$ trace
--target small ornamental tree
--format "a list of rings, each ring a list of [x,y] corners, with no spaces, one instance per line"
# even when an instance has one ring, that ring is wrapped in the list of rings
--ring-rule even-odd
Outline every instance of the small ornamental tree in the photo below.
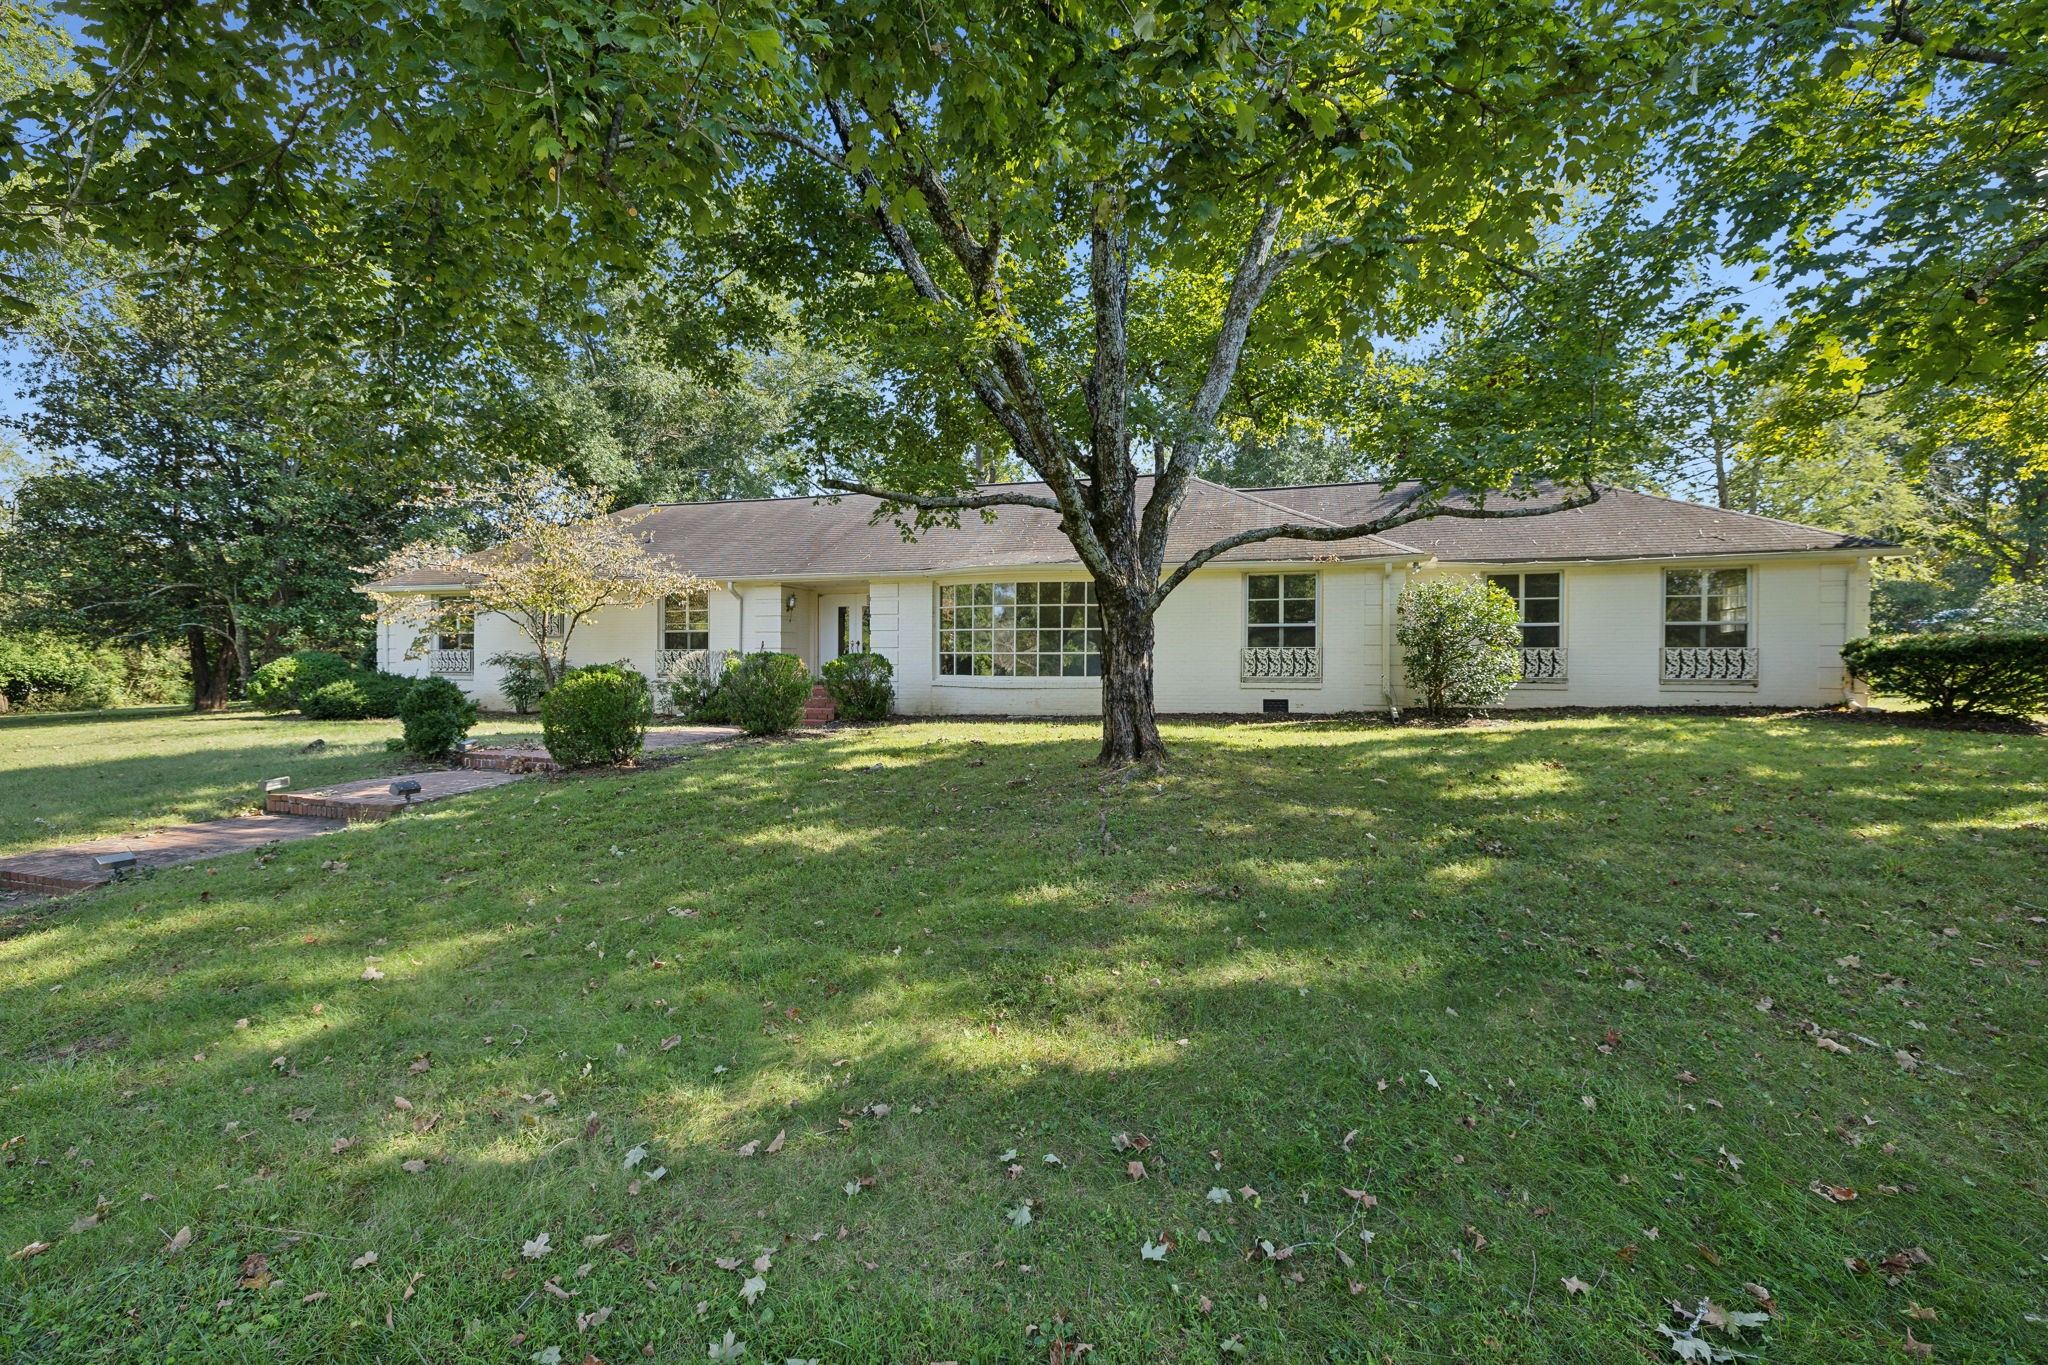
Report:
[[[1440,716],[1455,707],[1486,707],[1504,700],[1521,672],[1519,613],[1513,598],[1495,585],[1472,580],[1450,579],[1412,584],[1400,596],[1396,638],[1404,650],[1403,661],[1408,684],[1421,694],[1425,711]]]
[[[478,615],[497,614],[511,621],[534,647],[544,691],[554,688],[566,673],[569,645],[577,628],[597,613],[612,608],[629,608],[699,589],[700,581],[649,551],[636,516],[609,511],[609,496],[533,476],[491,491],[479,511],[482,534],[499,542],[474,554],[438,540],[416,543],[393,556],[376,569],[376,580],[395,588],[394,579],[461,585],[464,605]],[[447,601],[428,593],[371,589],[379,619],[407,624],[423,636],[443,620]]]

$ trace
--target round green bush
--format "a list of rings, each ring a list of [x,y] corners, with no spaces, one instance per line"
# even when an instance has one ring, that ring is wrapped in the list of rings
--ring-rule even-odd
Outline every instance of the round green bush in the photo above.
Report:
[[[572,670],[540,701],[544,744],[553,760],[566,767],[626,762],[642,750],[646,728],[652,716],[652,697],[644,676],[622,665],[606,664]]]
[[[1398,603],[1396,641],[1402,647],[1406,685],[1421,697],[1424,711],[1440,717],[1454,708],[1481,708],[1504,701],[1521,674],[1519,611],[1513,598],[1497,586],[1475,580],[1446,578],[1414,583],[1403,590]]]
[[[458,686],[444,677],[429,677],[411,682],[398,706],[398,715],[403,723],[403,746],[405,751],[420,759],[433,760],[445,756],[462,740],[478,718],[478,705],[464,694]]]
[[[800,725],[805,703],[812,691],[813,681],[803,661],[795,655],[763,651],[748,654],[728,666],[717,690],[728,723],[740,726],[753,736],[783,733]]]
[[[823,681],[827,692],[833,699],[840,717],[850,721],[869,722],[884,720],[890,713],[894,702],[892,665],[886,657],[872,653],[851,653],[829,661],[823,667]]]
[[[2002,713],[2024,717],[2048,710],[2048,632],[1987,632],[1866,637],[1845,643],[1840,655],[1852,674],[1867,681],[1876,692],[1920,702],[1936,714]]]
[[[350,677],[327,683],[302,698],[298,707],[305,718],[320,720],[361,720],[369,715],[369,699],[362,679]]]
[[[371,718],[396,718],[402,716],[402,708],[405,700],[421,680],[387,673],[365,671],[351,676],[362,688],[365,701],[365,715]]]
[[[265,664],[252,675],[247,691],[249,700],[265,711],[282,711],[302,707],[309,696],[327,686],[363,671],[338,654],[317,650],[300,650]]]

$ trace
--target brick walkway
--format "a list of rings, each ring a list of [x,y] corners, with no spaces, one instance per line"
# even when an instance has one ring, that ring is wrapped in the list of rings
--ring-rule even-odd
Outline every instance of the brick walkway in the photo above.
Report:
[[[418,782],[419,791],[409,795],[392,793],[393,777],[372,778],[297,791],[271,792],[265,799],[265,812],[45,849],[0,859],[0,891],[56,896],[105,884],[116,875],[94,863],[96,856],[133,851],[140,868],[156,868],[244,851],[272,843],[328,833],[358,822],[382,820],[415,805],[501,786],[529,772],[552,771],[556,766],[540,746],[518,746],[470,751],[462,768],[420,771],[401,779]],[[646,748],[656,750],[706,744],[740,736],[744,732],[732,727],[673,727],[647,731]]]
[[[264,814],[235,817],[51,848],[0,860],[0,888],[44,894],[63,894],[105,884],[115,875],[95,864],[94,857],[133,851],[140,867],[155,868],[248,850],[272,843],[324,834],[344,827],[343,821]]]

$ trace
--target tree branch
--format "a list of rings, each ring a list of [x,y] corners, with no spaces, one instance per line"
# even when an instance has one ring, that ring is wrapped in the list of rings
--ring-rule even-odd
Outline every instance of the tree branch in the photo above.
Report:
[[[1978,303],[1983,301],[1989,288],[2030,256],[2048,244],[2048,232],[2043,232],[2020,243],[2015,250],[1989,269],[1963,291],[1964,297],[1972,303]]]
[[[1985,65],[2010,66],[2014,58],[2005,50],[1968,43],[1936,40],[1909,22],[1909,0],[1894,0],[1892,22],[1882,35],[1884,41],[1906,43],[1922,50],[1934,57]]]
[[[924,510],[974,510],[1002,506],[1023,506],[1059,512],[1065,511],[1056,499],[1019,493],[980,493],[969,495],[928,495],[885,489],[859,481],[829,477],[820,480],[822,486],[839,492],[866,495],[888,502],[917,507]]]
[[[1148,601],[1148,609],[1153,610],[1187,577],[1222,554],[1246,545],[1282,538],[1320,543],[1356,539],[1438,516],[1476,520],[1503,520],[1548,515],[1589,506],[1601,497],[1600,488],[1588,481],[1585,492],[1555,503],[1504,510],[1441,504],[1425,500],[1419,491],[1392,511],[1380,517],[1347,525],[1284,523],[1226,536],[1192,555],[1159,585]]]
[[[1185,499],[1187,482],[1234,379],[1253,315],[1266,292],[1289,261],[1287,252],[1275,257],[1272,249],[1284,216],[1284,207],[1270,198],[1264,205],[1241,254],[1213,340],[1208,365],[1190,403],[1184,427],[1174,440],[1171,454],[1155,485],[1144,511],[1139,552],[1148,563],[1160,563],[1170,525]]]

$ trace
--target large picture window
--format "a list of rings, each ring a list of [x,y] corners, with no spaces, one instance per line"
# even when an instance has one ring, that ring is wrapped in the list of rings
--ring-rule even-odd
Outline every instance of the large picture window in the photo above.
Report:
[[[1557,573],[1488,574],[1488,582],[1506,592],[1517,604],[1523,648],[1553,648],[1561,646],[1561,575]]]
[[[1251,648],[1314,648],[1318,641],[1318,594],[1317,575],[1313,573],[1251,574],[1247,579],[1246,647]]]
[[[665,599],[662,608],[662,649],[666,651],[693,651],[709,649],[708,592],[701,590],[690,594],[671,596]]]
[[[451,599],[444,602],[433,633],[434,649],[441,651],[470,650],[474,648],[474,610],[470,603],[457,599]]]
[[[1672,569],[1665,570],[1665,618],[1664,643],[1667,648],[1746,648],[1749,644],[1749,570],[1742,568],[1716,569]]]
[[[941,676],[1002,677],[1096,677],[1101,675],[1101,620],[1092,582],[1042,581],[941,585],[938,609],[939,671]]]

